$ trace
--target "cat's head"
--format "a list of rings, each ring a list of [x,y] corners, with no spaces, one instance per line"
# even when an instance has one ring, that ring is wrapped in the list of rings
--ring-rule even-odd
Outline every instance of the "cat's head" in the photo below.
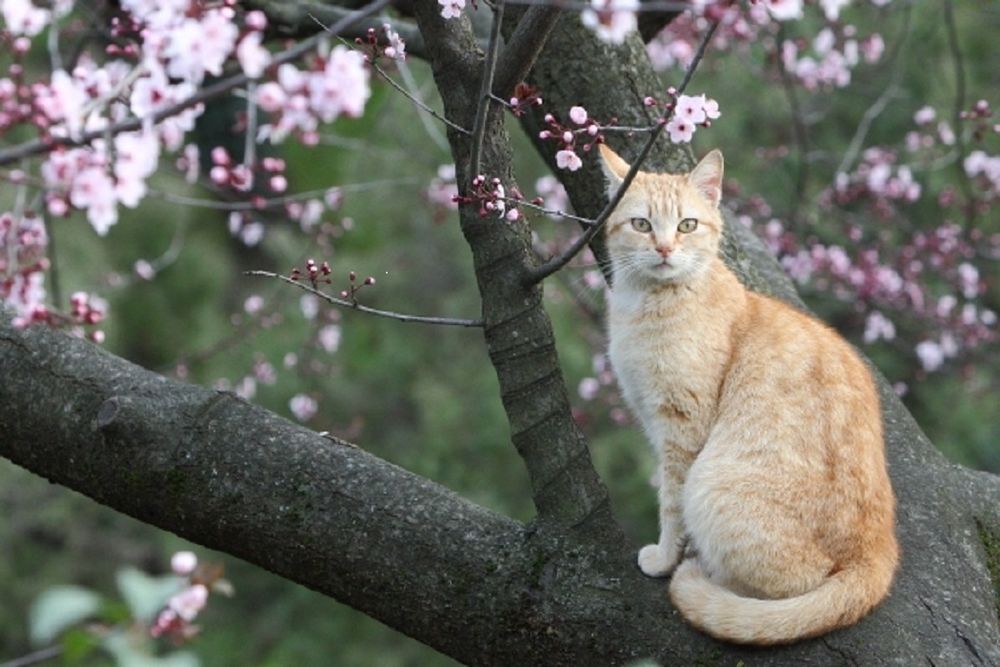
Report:
[[[719,205],[723,172],[723,159],[720,151],[712,150],[689,174],[663,174],[639,172],[605,225],[606,242],[616,284],[622,280],[637,285],[690,282],[702,275],[718,252],[723,226]],[[609,197],[613,197],[631,166],[602,143],[600,151],[607,180]]]

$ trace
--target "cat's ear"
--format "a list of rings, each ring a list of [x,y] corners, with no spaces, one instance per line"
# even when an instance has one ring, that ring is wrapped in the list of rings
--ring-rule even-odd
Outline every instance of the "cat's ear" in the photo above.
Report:
[[[718,149],[714,149],[706,155],[688,175],[688,180],[691,185],[696,188],[703,197],[714,206],[718,207],[721,200],[722,182],[724,166],[722,153]]]
[[[604,143],[597,145],[600,151],[602,167],[606,177],[608,188],[609,196],[613,196],[631,168],[629,164]]]

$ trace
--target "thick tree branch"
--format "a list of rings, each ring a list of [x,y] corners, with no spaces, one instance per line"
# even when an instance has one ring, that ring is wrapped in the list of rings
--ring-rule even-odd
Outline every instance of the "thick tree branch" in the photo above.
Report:
[[[516,85],[526,78],[562,12],[558,6],[552,5],[532,6],[524,12],[512,34],[508,38],[497,69],[492,92],[503,99],[509,98]]]
[[[299,38],[312,35],[321,29],[320,24],[326,26],[337,23],[353,12],[345,3],[319,2],[307,0],[286,1],[264,0],[243,0],[242,4],[248,8],[261,10],[267,15],[274,31],[279,35]],[[336,34],[349,39],[359,37],[364,38],[369,29],[379,30],[387,21],[393,28],[405,42],[407,53],[419,58],[425,58],[425,47],[422,36],[411,22],[394,18],[380,16],[363,19],[346,28],[339,29]]]
[[[513,442],[529,471],[535,504],[542,519],[621,539],[620,531],[611,516],[607,492],[594,470],[585,441],[571,413],[568,394],[561,372],[550,321],[542,306],[542,290],[527,285],[524,277],[534,262],[530,229],[523,219],[512,222],[480,217],[476,205],[460,206],[460,225],[470,247],[481,297],[486,344],[500,384],[500,391],[510,424]],[[480,107],[485,56],[473,46],[475,39],[465,15],[453,20],[442,20],[435,3],[416,3],[416,17],[428,45],[434,45],[430,55],[437,86],[442,95],[446,116],[463,126],[471,127]],[[480,140],[450,130],[448,136],[456,166],[456,178],[460,193],[465,195],[476,172],[498,179],[513,191],[512,155],[502,113],[484,113]],[[482,167],[473,172],[472,162],[474,151]]]

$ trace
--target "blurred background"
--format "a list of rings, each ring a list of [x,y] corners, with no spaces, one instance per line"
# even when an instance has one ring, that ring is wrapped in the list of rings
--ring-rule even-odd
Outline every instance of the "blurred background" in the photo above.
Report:
[[[53,221],[51,254],[63,292],[49,291],[65,308],[69,291],[84,289],[108,301],[104,346],[111,352],[172,377],[228,389],[318,431],[328,431],[497,511],[528,521],[532,510],[526,475],[512,446],[493,374],[478,331],[401,323],[328,307],[288,284],[241,274],[252,268],[287,274],[310,258],[331,263],[331,293],[350,288],[349,272],[377,280],[356,295],[364,304],[408,313],[477,318],[478,299],[469,253],[448,200],[450,156],[439,127],[376,78],[365,115],[324,127],[315,148],[289,141],[268,153],[285,161],[290,193],[316,191],[318,215],[284,209],[234,214],[218,192],[164,163],[140,209],[126,211],[104,239],[78,216]],[[999,117],[957,118],[983,98],[991,110],[1000,104],[1000,56],[994,42],[1000,28],[1000,7],[987,1],[956,3],[953,9],[966,92],[957,109],[955,53],[941,4],[895,1],[884,7],[860,1],[842,13],[831,46],[815,42],[825,24],[818,15],[740,41],[738,25],[710,50],[691,87],[718,100],[723,115],[694,139],[696,155],[720,146],[726,155],[728,202],[760,231],[797,280],[810,307],[862,348],[888,377],[931,440],[953,461],[1000,474],[1000,356],[996,355],[997,269],[999,223],[995,205],[998,188],[964,162],[975,151],[1000,154]],[[40,648],[30,642],[29,618],[33,603],[52,586],[72,584],[97,592],[105,601],[121,600],[117,574],[126,567],[164,575],[175,550],[192,549],[203,561],[221,563],[236,595],[213,597],[198,621],[203,633],[183,648],[206,665],[445,665],[451,661],[336,602],[225,555],[213,553],[111,511],[0,459],[0,664]],[[638,542],[656,531],[655,495],[649,485],[652,461],[645,441],[624,413],[603,357],[603,286],[591,261],[584,258],[545,286],[565,375],[595,460],[628,533]],[[811,51],[816,64],[854,35],[843,26],[855,26],[858,41],[878,32],[885,44],[878,58],[861,58],[845,85],[821,81],[800,65],[792,81],[775,47],[782,38],[796,45],[798,62]],[[236,97],[210,104],[196,134],[205,171],[210,150],[222,142],[239,161],[243,138],[231,130],[244,102]],[[651,45],[666,84],[678,82],[686,52],[703,27],[687,19]],[[518,180],[527,197],[559,198],[542,163],[511,118],[518,147]],[[531,214],[542,252],[575,235],[574,223]],[[394,75],[436,106],[436,94],[425,63],[413,57]],[[886,287],[885,266],[922,291],[923,310]],[[113,664],[106,654],[72,650],[77,636],[52,663]],[[864,274],[855,282],[839,266],[841,251]]]

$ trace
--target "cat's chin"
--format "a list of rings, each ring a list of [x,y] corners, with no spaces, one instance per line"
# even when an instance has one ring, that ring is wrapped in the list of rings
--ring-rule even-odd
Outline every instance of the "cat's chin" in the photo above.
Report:
[[[686,282],[692,277],[691,272],[684,267],[666,263],[659,263],[649,267],[644,273],[648,281],[654,285],[675,284]]]

